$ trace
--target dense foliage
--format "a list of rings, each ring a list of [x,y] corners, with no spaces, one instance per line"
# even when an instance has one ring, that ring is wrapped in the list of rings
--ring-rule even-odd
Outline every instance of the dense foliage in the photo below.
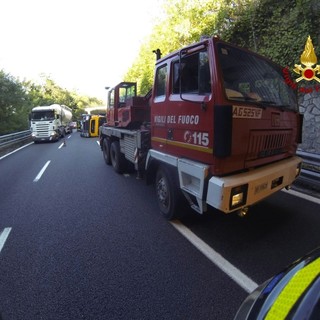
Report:
[[[204,35],[219,35],[222,39],[250,49],[266,56],[284,66],[293,67],[295,63],[299,64],[301,55],[308,35],[311,36],[316,53],[320,54],[320,2],[316,0],[285,0],[281,1],[269,0],[165,0],[162,11],[160,12],[149,37],[145,40],[136,59],[123,80],[137,82],[139,94],[146,94],[152,86],[155,58],[154,50],[160,49],[163,55],[197,41]],[[44,79],[43,84],[39,85],[27,81],[21,82],[0,70],[0,134],[27,129],[28,122],[28,114],[33,106],[55,103],[65,104],[73,108],[75,117],[84,112],[84,107],[100,105],[103,103],[94,98],[80,96],[74,92],[70,92],[60,87],[51,79]]]
[[[20,81],[4,71],[0,71],[0,134],[5,134],[28,129],[29,125],[28,120],[28,115],[33,107],[41,105],[49,105],[55,103],[67,105],[73,109],[73,113],[74,119],[78,119],[83,112],[85,114],[84,107],[102,105],[103,102],[95,98],[85,96],[81,96],[75,92],[71,92],[58,86],[51,78],[44,78],[42,84],[36,84],[30,81]]]
[[[138,88],[141,94],[147,93],[152,86],[152,81],[155,58],[153,50],[160,48],[163,55],[199,40],[202,35],[218,35],[224,40],[250,49],[266,56],[284,66],[292,66],[296,63],[300,63],[300,57],[309,34],[312,38],[316,53],[320,42],[320,3],[316,0],[284,0],[280,2],[271,0],[167,0],[163,8],[163,13],[159,13],[160,19],[156,23],[149,37],[142,46],[134,63],[126,75],[125,80],[138,82]]]
[[[25,130],[28,125],[28,117],[27,115],[31,107],[31,101],[25,90],[24,86],[13,77],[7,74],[0,70],[0,134],[9,133],[14,131]]]

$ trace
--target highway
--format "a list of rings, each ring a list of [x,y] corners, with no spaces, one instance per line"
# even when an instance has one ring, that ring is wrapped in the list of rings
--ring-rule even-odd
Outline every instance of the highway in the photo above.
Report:
[[[202,215],[192,214],[191,209],[182,221],[167,222],[160,214],[157,206],[154,188],[137,179],[134,174],[119,175],[106,165],[96,138],[81,138],[79,133],[74,131],[66,140],[53,143],[31,144],[14,153],[0,159],[0,176],[1,182],[0,205],[0,311],[3,320],[118,319],[232,319],[248,292],[297,258],[320,245],[320,218],[319,209],[320,199],[296,191],[280,192],[251,208],[244,219],[234,215],[225,215],[214,210]]]

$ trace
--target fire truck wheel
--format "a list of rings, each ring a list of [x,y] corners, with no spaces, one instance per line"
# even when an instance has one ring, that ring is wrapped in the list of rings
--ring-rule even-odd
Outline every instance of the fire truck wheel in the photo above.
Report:
[[[174,178],[175,177],[174,173],[168,168],[164,166],[160,166],[157,172],[156,179],[156,192],[158,204],[160,208],[161,213],[165,216],[166,219],[170,220],[178,218],[180,216],[178,212],[179,212],[178,207],[180,198],[179,191],[177,184]]]
[[[125,158],[123,154],[120,151],[120,146],[119,141],[115,141],[113,142],[112,142],[110,150],[110,156],[112,165],[114,169],[117,173],[121,173],[125,170],[126,164]]]
[[[103,156],[105,161],[107,165],[111,165],[110,147],[110,143],[108,139],[104,138],[106,139],[103,139]]]

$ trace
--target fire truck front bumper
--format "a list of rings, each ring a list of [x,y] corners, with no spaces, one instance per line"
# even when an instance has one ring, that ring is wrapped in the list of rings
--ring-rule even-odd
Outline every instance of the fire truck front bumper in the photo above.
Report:
[[[209,180],[207,196],[206,202],[213,207],[227,213],[244,209],[260,201],[281,189],[290,186],[296,179],[299,175],[301,170],[302,159],[296,156],[283,160],[249,171],[235,175],[224,177],[213,177]]]

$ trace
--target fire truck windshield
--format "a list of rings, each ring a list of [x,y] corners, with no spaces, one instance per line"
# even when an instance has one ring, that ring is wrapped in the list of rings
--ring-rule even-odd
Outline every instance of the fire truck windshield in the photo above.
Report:
[[[228,99],[234,101],[242,101],[251,102],[265,107],[270,106],[282,108],[287,108],[296,111],[297,107],[296,96],[294,90],[286,84],[283,75],[283,70],[278,66],[249,52],[220,43],[218,45],[218,55],[220,62],[224,84],[225,93]]]
[[[44,110],[42,111],[36,111],[32,112],[31,116],[31,120],[41,120],[45,121],[46,120],[54,120],[54,111],[50,110]]]

